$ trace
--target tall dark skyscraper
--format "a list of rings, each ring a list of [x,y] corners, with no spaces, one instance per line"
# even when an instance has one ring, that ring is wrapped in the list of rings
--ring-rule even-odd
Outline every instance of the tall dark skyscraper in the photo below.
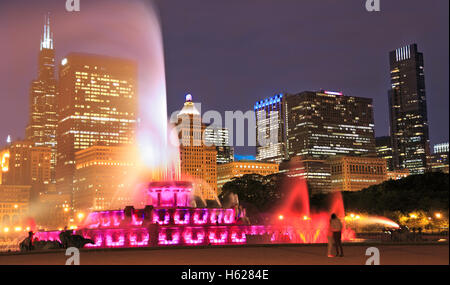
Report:
[[[390,65],[391,88],[388,93],[390,110],[390,126],[393,154],[393,165],[395,169],[408,168],[412,174],[424,173],[426,169],[427,155],[429,152],[429,138],[427,112],[425,90],[424,67],[423,54],[418,51],[416,43],[391,51],[389,55]]]
[[[135,132],[137,116],[137,96],[136,92],[137,72],[137,64],[133,61],[105,56],[77,53],[71,53],[61,61],[59,72],[59,86],[58,105],[57,152],[56,185],[59,192],[71,194],[73,190],[73,182],[75,170],[75,153],[97,144],[105,146],[132,145],[135,140]]]
[[[394,170],[393,164],[392,153],[392,147],[391,143],[392,143],[390,136],[383,136],[381,137],[376,137],[376,146],[377,156],[386,159],[387,165],[387,170],[391,171]]]
[[[322,91],[316,92],[306,91],[298,94],[285,94],[287,107],[286,132],[288,154],[290,158],[297,156],[306,156],[320,158],[328,158],[329,156],[342,155],[358,156],[361,155],[376,155],[374,131],[374,123],[372,99],[352,96],[344,96],[341,92]]]
[[[30,89],[30,102],[29,121],[26,130],[26,139],[39,147],[49,147],[52,153],[51,162],[51,181],[55,182],[56,150],[56,132],[57,122],[56,103],[57,91],[56,87],[57,83],[55,76],[55,54],[53,40],[53,34],[51,31],[49,15],[46,14],[43,34],[41,38],[38,60],[38,75],[36,79],[32,81]]]

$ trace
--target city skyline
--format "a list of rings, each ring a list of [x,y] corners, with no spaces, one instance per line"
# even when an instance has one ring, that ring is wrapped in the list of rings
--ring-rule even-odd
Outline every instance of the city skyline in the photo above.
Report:
[[[223,264],[228,266],[258,264],[324,264],[409,264],[448,263],[449,200],[448,67],[449,51],[448,1],[398,0],[309,0],[94,0],[0,0],[0,87],[0,264],[59,264],[64,253],[67,265],[89,264]],[[262,280],[254,270],[237,270],[216,275],[227,280]],[[212,283],[217,270],[212,269],[208,273]],[[266,279],[275,279],[269,266]],[[194,279],[182,272],[181,279]]]
[[[285,12],[283,20],[266,31],[267,23],[255,29],[254,24],[261,24],[258,20],[243,31],[239,32],[245,41],[269,39],[270,35],[275,36],[270,42],[271,48],[261,47],[260,52],[264,52],[269,58],[279,56],[278,63],[268,64],[262,75],[260,70],[250,80],[236,79],[235,75],[230,76],[226,61],[228,52],[238,54],[231,61],[241,60],[234,71],[239,75],[246,62],[251,69],[255,67],[250,51],[242,47],[233,48],[228,44],[223,46],[222,51],[213,49],[218,47],[217,41],[212,41],[210,46],[202,39],[197,42],[187,41],[180,52],[180,44],[176,44],[176,36],[184,31],[183,39],[202,32],[197,27],[199,21],[194,21],[184,29],[173,30],[189,20],[185,17],[177,17],[169,14],[180,11],[171,9],[176,1],[157,2],[161,15],[165,45],[168,95],[167,100],[169,114],[173,111],[179,109],[185,93],[192,93],[198,101],[202,102],[204,109],[216,109],[222,112],[226,110],[251,110],[254,102],[278,93],[325,89],[339,91],[343,91],[344,95],[374,98],[375,126],[376,137],[389,134],[388,103],[386,92],[389,88],[389,71],[388,52],[399,47],[416,42],[425,56],[425,66],[431,146],[448,140],[448,112],[439,111],[449,104],[443,104],[448,98],[448,80],[443,80],[449,69],[440,64],[448,54],[442,52],[449,49],[436,39],[427,38],[421,29],[414,29],[413,24],[404,30],[401,39],[388,40],[395,31],[390,31],[380,46],[367,46],[367,42],[352,48],[350,44],[343,49],[341,41],[336,34],[327,41],[325,36],[318,39],[318,43],[330,42],[330,46],[324,46],[317,51],[311,51],[306,43],[313,36],[302,27],[297,33],[295,27],[289,35],[275,37],[276,29],[283,28],[290,21],[300,28],[300,21],[287,12],[289,7],[296,6],[291,3],[278,6],[277,12]],[[0,110],[2,115],[0,137],[2,145],[9,134],[16,138],[23,137],[27,118],[28,91],[25,86],[35,77],[37,67],[36,56],[45,12],[51,11],[56,50],[57,64],[67,52],[81,51],[118,56],[130,57],[131,52],[118,48],[111,48],[109,41],[115,39],[119,45],[117,38],[109,33],[104,34],[97,48],[88,43],[99,31],[86,32],[84,40],[81,32],[63,34],[63,31],[80,19],[79,23],[81,27],[85,26],[83,12],[78,15],[69,15],[56,9],[53,1],[45,1],[40,5],[35,7],[31,5],[24,7],[18,5],[11,7],[6,3],[1,4],[5,10],[23,8],[25,14],[30,13],[31,17],[16,27],[20,29],[37,29],[37,33],[31,32],[36,38],[22,39],[12,38],[11,46],[7,45],[1,48],[4,55],[17,42],[33,42],[25,46],[29,53],[12,52],[14,56],[20,56],[23,63],[34,67],[18,73],[14,70],[6,77],[4,68],[0,70],[1,78],[10,78],[15,74],[23,74],[18,78],[5,83],[7,94],[4,99],[8,100],[10,108]],[[210,15],[201,15],[208,18],[214,15],[219,19],[212,22],[214,26],[220,28],[224,39],[236,39],[234,29],[226,30],[223,14],[214,9]],[[370,27],[380,23],[357,5],[346,4],[350,9],[349,13],[360,15],[363,25]],[[304,43],[306,47],[299,50],[298,55],[289,46],[287,55],[281,55],[276,48],[291,41]],[[204,62],[215,54],[226,57],[217,56],[213,66],[216,76],[208,76],[206,81],[200,74],[206,71],[205,66],[212,67]],[[205,59],[193,65],[190,58],[183,62],[175,59],[189,50],[197,59],[198,53],[204,53]],[[341,70],[332,72],[322,69],[329,64],[333,66],[344,66],[348,78],[353,78],[354,84],[349,83],[350,79],[342,79]],[[431,24],[436,32],[447,36],[447,27],[439,24],[439,16]],[[389,20],[392,12],[399,11],[397,5],[386,3],[386,13],[385,20]],[[234,151],[238,154],[255,154],[254,147],[239,147]],[[316,27],[326,35],[337,31],[328,24]],[[342,51],[342,59],[334,58],[330,60],[328,53],[336,48]],[[355,63],[357,58],[368,61],[367,56],[374,56],[373,64]],[[413,17],[422,6],[415,2],[411,5],[415,12],[407,17]],[[270,1],[264,1],[260,13],[264,14]],[[337,25],[348,28],[349,22],[341,19]],[[318,8],[311,4],[298,5],[298,7],[313,9]],[[13,123],[5,118],[13,108]],[[316,59],[315,65],[304,61],[306,57]],[[284,75],[290,70],[291,76],[282,76],[278,71],[283,66]],[[366,36],[358,35],[358,39],[376,37],[369,32]],[[8,16],[3,20],[15,25],[16,21]],[[227,80],[218,82],[222,72],[228,76]],[[227,10],[237,7],[232,3],[227,7],[219,6]],[[203,31],[205,38],[213,39],[207,31]],[[91,9],[90,4],[85,3],[85,10]],[[248,9],[248,4],[242,3],[242,9]],[[126,18],[129,13],[124,13],[119,17]],[[232,95],[222,97],[223,91]],[[31,8],[42,10],[41,15]],[[317,74],[318,66],[324,74]],[[197,6],[195,0],[190,9]],[[425,9],[434,9],[432,4]],[[349,66],[360,66],[350,70]],[[376,76],[367,77],[368,72]],[[301,74],[297,79],[289,78]],[[135,9],[131,4],[130,13]],[[347,66],[339,62],[347,61]],[[123,28],[118,34],[125,33]],[[293,64],[287,64],[288,58]],[[193,72],[187,72],[189,67]],[[97,49],[104,49],[103,53]],[[261,60],[263,64],[268,62]]]

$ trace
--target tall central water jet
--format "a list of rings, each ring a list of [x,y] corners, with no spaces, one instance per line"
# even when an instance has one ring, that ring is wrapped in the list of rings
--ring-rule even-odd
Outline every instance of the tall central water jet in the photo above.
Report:
[[[143,167],[148,168],[152,179],[156,180],[177,178],[179,173],[178,168],[178,151],[176,147],[169,144],[168,136],[169,132],[168,127],[167,104],[163,40],[159,18],[153,5],[150,5],[149,10],[148,27],[148,40],[149,64],[142,68],[145,76],[140,89],[139,106],[140,105],[137,135],[138,150],[141,163]]]

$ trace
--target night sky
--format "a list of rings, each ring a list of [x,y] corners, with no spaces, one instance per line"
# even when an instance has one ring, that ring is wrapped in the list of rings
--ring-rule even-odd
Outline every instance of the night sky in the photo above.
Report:
[[[251,110],[256,101],[280,92],[294,92],[323,89],[342,92],[346,95],[374,98],[376,136],[387,135],[389,131],[387,91],[390,87],[388,51],[412,43],[417,43],[419,50],[424,53],[427,102],[431,144],[448,141],[449,127],[449,36],[449,0],[381,0],[381,12],[367,12],[363,0],[156,0],[162,23],[166,68],[168,113],[180,109],[186,93],[193,93],[194,101],[202,103],[202,111]],[[133,58],[139,61],[147,52],[140,43],[145,27],[130,29],[130,23],[140,21],[142,8],[136,0],[81,0],[81,12],[69,13],[64,10],[64,0],[0,0],[0,138],[3,143],[9,133],[15,138],[23,137],[28,118],[28,91],[31,80],[36,77],[37,58],[44,14],[51,11],[58,63],[67,52],[78,51]],[[254,154],[254,148],[244,147],[237,149],[238,154]]]

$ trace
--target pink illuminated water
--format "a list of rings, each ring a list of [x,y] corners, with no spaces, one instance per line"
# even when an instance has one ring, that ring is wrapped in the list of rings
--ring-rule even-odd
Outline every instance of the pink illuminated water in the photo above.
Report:
[[[355,235],[354,231],[345,225],[344,216],[345,218],[345,211],[341,193],[337,191],[330,194],[328,198],[328,205],[327,210],[318,211],[310,208],[309,195],[306,180],[300,175],[295,178],[289,178],[287,183],[285,183],[284,188],[286,192],[285,200],[276,212],[272,220],[274,232],[273,240],[281,240],[285,242],[300,243],[324,243],[328,242],[329,226],[331,214],[336,214],[343,224],[342,235],[342,240],[349,240],[354,239]]]

